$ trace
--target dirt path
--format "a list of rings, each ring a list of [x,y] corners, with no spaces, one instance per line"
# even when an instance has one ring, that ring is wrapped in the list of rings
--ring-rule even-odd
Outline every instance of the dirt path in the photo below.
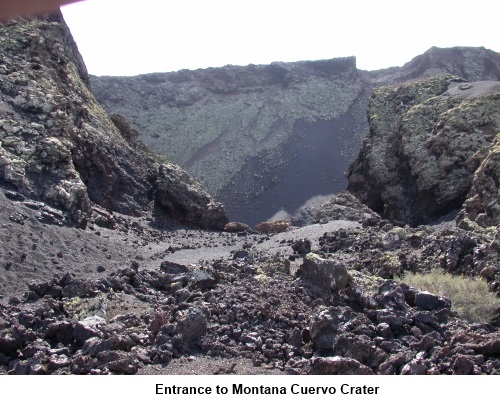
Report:
[[[27,291],[28,282],[32,280],[49,280],[55,275],[61,276],[67,272],[83,277],[97,278],[130,265],[134,261],[139,263],[140,268],[154,270],[159,268],[161,263],[166,260],[186,265],[219,259],[230,259],[236,251],[247,250],[255,256],[276,255],[287,257],[293,253],[291,246],[292,242],[299,239],[308,238],[313,244],[313,248],[317,248],[317,239],[323,234],[337,229],[358,227],[359,223],[348,221],[335,221],[325,224],[317,224],[294,229],[277,235],[248,234],[240,236],[234,234],[184,229],[176,229],[168,231],[155,230],[149,227],[146,219],[120,217],[120,223],[129,225],[112,230],[95,226],[91,226],[84,230],[40,222],[40,209],[26,201],[17,201],[6,198],[4,194],[0,192],[0,276],[0,298],[6,299],[23,291]]]

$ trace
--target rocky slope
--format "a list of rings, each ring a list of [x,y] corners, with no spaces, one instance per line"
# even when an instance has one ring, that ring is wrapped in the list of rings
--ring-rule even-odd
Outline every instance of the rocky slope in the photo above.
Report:
[[[92,90],[100,102],[108,111],[117,112],[128,118],[142,133],[142,140],[153,149],[179,164],[201,182],[222,201],[233,219],[254,224],[271,216],[281,208],[292,212],[314,195],[332,192],[345,186],[345,178],[340,174],[357,148],[365,127],[363,107],[367,95],[363,77],[356,69],[354,57],[329,61],[242,67],[230,66],[224,68],[138,76],[133,78],[121,77],[92,77]]]
[[[500,80],[500,61],[498,53],[493,52],[484,48],[457,47],[449,48],[444,48],[432,47],[423,54],[416,57],[402,67],[399,71],[395,72],[393,81],[398,82],[402,82],[412,80],[419,78],[430,77],[443,74],[443,72],[449,73],[463,78],[469,81],[492,80]]]
[[[204,189],[178,167],[155,155],[134,138],[134,132],[122,118],[115,116],[115,123],[95,100],[88,88],[88,76],[85,66],[68,29],[59,14],[45,17],[12,21],[0,25],[0,89],[1,93],[0,112],[0,183],[19,195],[19,199],[26,197],[46,203],[67,213],[71,221],[84,226],[91,219],[93,205],[131,215],[154,214],[156,219],[168,218],[192,225],[208,228],[222,228],[226,220],[223,208],[213,200]]]
[[[494,227],[500,225],[499,183],[500,185],[500,136],[497,134],[486,156],[477,169],[472,180],[472,186],[465,202],[459,218],[467,218],[484,227],[490,226]]]
[[[492,153],[496,135],[500,130],[500,81],[464,82],[462,78],[450,76],[438,76],[432,78],[397,86],[376,88],[371,96],[368,111],[370,131],[357,158],[348,171],[349,189],[371,208],[393,221],[412,224],[428,223],[461,207],[471,189],[476,171],[488,155]],[[483,206],[482,212],[489,217],[490,224],[498,224],[498,214]],[[496,201],[498,197],[497,190],[480,186],[484,193],[494,194],[489,197],[480,197]],[[489,170],[489,177],[497,175]]]
[[[145,221],[134,222],[125,216],[119,218],[120,227],[114,230],[98,227],[83,230],[40,223],[34,210],[0,195],[0,217],[3,227],[0,257],[4,298],[0,304],[0,373],[19,374],[405,374],[500,374],[500,337],[498,316],[487,323],[470,324],[459,317],[449,299],[418,290],[391,278],[407,271],[425,271],[436,267],[459,274],[485,274],[499,296],[500,276],[499,268],[500,242],[498,231],[478,232],[462,230],[450,223],[432,226],[398,228],[363,207],[364,224],[341,219],[290,230],[277,235],[213,233],[183,229],[161,232],[151,229]],[[343,197],[350,205],[347,215],[354,208],[353,197]]]
[[[231,219],[253,224],[269,218],[280,211],[291,215],[313,197],[335,193],[345,188],[346,180],[342,174],[355,157],[367,130],[366,109],[371,91],[375,86],[392,84],[443,73],[455,74],[467,80],[500,80],[500,54],[482,48],[433,48],[402,67],[373,72],[358,71],[354,57],[311,62],[275,63],[268,66],[228,66],[221,68],[142,75],[134,77],[91,77],[92,90],[99,101],[108,111],[126,116],[141,133],[141,139],[154,150],[179,164],[209,189],[225,206]]]

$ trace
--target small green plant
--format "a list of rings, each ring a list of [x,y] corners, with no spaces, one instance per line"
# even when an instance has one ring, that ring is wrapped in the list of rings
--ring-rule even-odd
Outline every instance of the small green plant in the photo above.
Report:
[[[433,269],[431,272],[414,274],[410,273],[405,274],[402,281],[411,286],[419,289],[428,291],[434,294],[447,297],[451,300],[452,308],[463,318],[471,322],[489,322],[493,317],[500,306],[500,301],[489,289],[487,282],[480,278],[473,278],[461,276],[454,276],[443,272],[438,269]]]

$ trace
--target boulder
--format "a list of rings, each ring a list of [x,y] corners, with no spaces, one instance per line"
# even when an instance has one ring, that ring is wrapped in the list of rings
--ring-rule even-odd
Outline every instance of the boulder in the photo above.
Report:
[[[326,222],[336,220],[358,221],[373,225],[380,221],[380,216],[362,203],[352,194],[346,191],[342,191],[318,208],[314,216],[316,222]]]
[[[364,335],[359,336],[348,332],[339,334],[336,336],[333,347],[333,354],[338,356],[350,358],[358,361],[363,364],[371,367],[375,367],[381,364],[387,356],[381,349],[377,348],[368,336]]]
[[[76,323],[73,330],[73,336],[75,340],[78,344],[83,345],[88,338],[94,337],[98,337],[102,336],[101,327],[106,324],[106,320],[104,318],[97,316],[91,316]]]
[[[408,233],[404,228],[399,227],[395,227],[387,232],[382,238],[382,242],[384,250],[391,250],[397,247],[400,247],[405,239]]]
[[[453,374],[458,375],[470,375],[474,374],[475,365],[473,361],[469,358],[469,356],[462,355],[458,355],[455,360],[452,367],[453,367]]]
[[[72,342],[74,338],[73,334],[74,330],[74,324],[65,320],[57,321],[50,323],[47,327],[45,331],[45,338],[55,340],[56,342],[60,342],[64,344],[68,344]]]
[[[23,344],[23,340],[8,331],[2,331],[0,334],[0,353],[7,355],[12,353],[21,348]]]
[[[224,227],[224,232],[234,233],[245,232],[250,231],[250,227],[246,224],[239,222],[228,222]]]
[[[301,239],[294,242],[291,247],[294,252],[295,253],[301,255],[305,255],[311,252],[311,241],[308,239]]]
[[[321,352],[325,352],[332,351],[337,332],[341,324],[349,321],[356,316],[350,308],[345,307],[325,308],[324,306],[320,306],[312,317],[309,330],[309,333],[315,349]]]
[[[313,253],[308,253],[304,258],[302,264],[296,274],[296,277],[302,280],[310,283],[316,286],[329,289],[333,292],[338,293],[347,287],[350,281],[350,277],[344,264],[331,260],[324,259]]]
[[[192,307],[179,319],[176,325],[175,332],[178,335],[180,335],[184,343],[189,344],[195,343],[197,340],[205,334],[207,327],[207,320],[205,315],[202,309],[198,307]]]
[[[149,330],[155,335],[159,333],[162,327],[166,324],[167,324],[168,320],[167,316],[165,312],[161,310],[156,310],[152,319],[149,325]]]
[[[262,222],[258,224],[254,227],[254,230],[260,233],[266,233],[271,234],[280,233],[285,231],[292,225],[290,221],[288,221],[281,219],[271,220]]]
[[[374,374],[372,369],[351,358],[347,358],[338,356],[333,357],[315,358],[311,360],[311,374],[318,375],[370,375]]]
[[[421,309],[430,311],[435,310],[439,310],[445,308],[450,308],[451,304],[449,300],[445,298],[438,296],[426,291],[420,291],[415,294],[415,305]]]
[[[485,355],[496,356],[500,355],[500,332],[495,333],[491,333],[481,337],[475,337],[471,339],[471,343],[468,344],[469,347],[473,349],[477,353]]]
[[[426,364],[422,361],[416,359],[411,361],[404,366],[401,371],[401,375],[427,375],[428,373],[428,368]]]
[[[52,354],[49,359],[48,364],[49,370],[53,372],[62,368],[65,368],[70,366],[71,362],[67,355],[61,354]]]
[[[135,374],[140,366],[139,361],[135,357],[133,353],[129,353],[117,350],[116,351],[105,351],[98,354],[97,357],[101,364],[100,367],[106,367],[110,371],[114,373],[121,374]]]

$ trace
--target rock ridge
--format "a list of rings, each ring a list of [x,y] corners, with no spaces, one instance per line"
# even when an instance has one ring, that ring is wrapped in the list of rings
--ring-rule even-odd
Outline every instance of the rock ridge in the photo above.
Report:
[[[397,86],[383,87],[374,90],[370,99],[368,113],[370,130],[357,157],[348,170],[348,190],[355,194],[362,202],[392,221],[414,225],[431,222],[461,208],[472,187],[476,172],[485,158],[491,153],[496,134],[500,131],[500,85],[498,81],[465,82],[462,78],[447,75],[434,77]]]
[[[94,95],[108,111],[126,116],[148,146],[183,167],[224,204],[232,221],[246,222],[252,225],[270,218],[282,210],[291,216],[311,198],[338,193],[348,185],[342,174],[356,157],[367,129],[366,111],[372,90],[378,86],[399,84],[441,74],[452,74],[469,81],[500,80],[500,54],[483,48],[438,48],[434,47],[401,67],[370,72],[357,69],[355,57],[316,61],[287,63],[277,62],[267,65],[234,66],[142,75],[131,77],[91,77]]]

